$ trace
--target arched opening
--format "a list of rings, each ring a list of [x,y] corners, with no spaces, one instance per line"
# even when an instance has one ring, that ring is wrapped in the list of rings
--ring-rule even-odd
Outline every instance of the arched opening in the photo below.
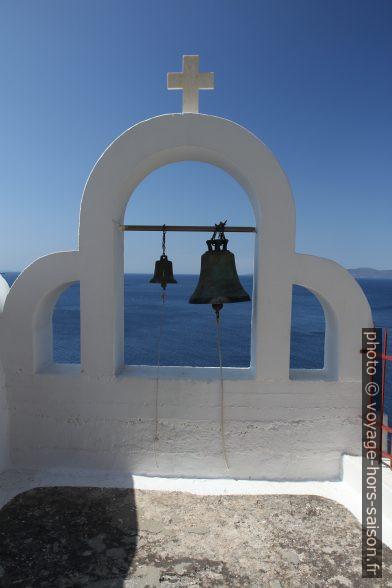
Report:
[[[324,312],[321,304],[314,294],[304,287],[297,285],[293,285],[291,330],[290,365],[290,369],[324,369],[325,329],[326,325]]]
[[[52,321],[53,363],[60,364],[80,364],[80,283],[76,282],[65,289],[58,298],[53,310]]]
[[[200,257],[206,250],[206,240],[212,236],[208,233],[168,232],[166,236],[166,252],[173,265],[174,275],[178,283],[167,286],[163,310],[161,300],[161,287],[157,284],[150,284],[155,262],[162,253],[162,232],[127,232],[124,237],[124,357],[126,365],[156,365],[162,309],[164,313],[160,357],[160,365],[205,367],[218,365],[215,318],[210,305],[190,305],[188,300],[197,283],[200,269]],[[218,222],[227,220],[229,225],[255,226],[255,219],[248,197],[240,185],[228,174],[218,167],[206,163],[183,161],[161,167],[146,177],[134,191],[126,209],[124,224],[213,225]],[[233,367],[250,367],[252,303],[225,304],[222,314],[223,365]],[[254,259],[254,234],[227,233],[228,249],[235,254],[237,271],[244,287],[252,298]]]
[[[256,137],[240,126],[222,118],[195,114],[170,114],[147,120],[131,128],[113,142],[98,161],[87,182],[81,206],[79,233],[83,286],[81,290],[82,366],[84,373],[92,375],[143,375],[140,370],[124,370],[124,270],[123,259],[124,234],[118,229],[123,220],[129,197],[149,174],[169,164],[181,161],[205,162],[224,170],[242,186],[249,198],[256,221],[254,295],[251,346],[251,368],[245,372],[230,372],[230,376],[248,379],[287,379],[289,375],[291,280],[289,270],[293,261],[295,213],[291,192],[286,177],[273,155]],[[185,368],[171,370],[171,377],[182,378],[185,374]],[[201,369],[197,373],[202,378],[211,377],[211,372]]]

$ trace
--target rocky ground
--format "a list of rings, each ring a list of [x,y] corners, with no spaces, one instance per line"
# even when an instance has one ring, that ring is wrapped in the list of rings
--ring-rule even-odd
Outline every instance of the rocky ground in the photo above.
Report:
[[[6,588],[10,586],[51,588],[84,587],[105,588],[158,587],[164,588],[213,587],[331,587],[392,586],[392,552],[384,546],[383,560],[384,572],[382,580],[361,580],[361,526],[346,509],[335,502],[317,496],[195,496],[190,494],[93,488],[40,488],[20,494],[0,510],[0,587]]]

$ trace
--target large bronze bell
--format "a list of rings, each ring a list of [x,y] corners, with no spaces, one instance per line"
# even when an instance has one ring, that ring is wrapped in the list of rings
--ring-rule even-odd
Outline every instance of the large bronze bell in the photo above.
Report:
[[[225,303],[229,303],[249,301],[250,297],[241,284],[237,273],[234,254],[227,249],[228,240],[224,236],[223,232],[224,222],[219,225],[215,225],[217,230],[211,239],[207,241],[208,251],[203,254],[201,258],[201,269],[198,283],[195,290],[189,299],[189,303],[194,304],[211,304],[214,306],[220,306]],[[220,230],[219,238],[215,240],[215,235],[218,230]]]
[[[159,283],[163,289],[166,289],[167,284],[176,284],[177,282],[173,275],[173,271],[172,262],[168,260],[167,255],[161,255],[160,259],[155,262],[155,270],[154,275],[150,281],[150,283]]]

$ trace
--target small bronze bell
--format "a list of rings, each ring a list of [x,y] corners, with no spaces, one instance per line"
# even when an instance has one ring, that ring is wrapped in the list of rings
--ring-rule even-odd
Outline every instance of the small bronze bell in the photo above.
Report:
[[[229,303],[249,301],[250,297],[241,284],[236,270],[234,254],[227,250],[228,239],[224,237],[224,227],[225,223],[220,223],[219,225],[215,225],[216,229],[212,238],[206,242],[208,246],[208,251],[203,254],[201,258],[201,269],[198,283],[194,292],[189,299],[189,303],[194,304],[212,304],[215,310],[221,310],[223,303]],[[219,238],[215,239],[216,234],[219,230]]]
[[[157,283],[161,284],[162,288],[166,289],[167,284],[176,284],[177,282],[173,275],[173,271],[172,262],[168,260],[167,255],[161,255],[160,259],[155,262],[155,270],[153,278],[150,281],[150,283]]]

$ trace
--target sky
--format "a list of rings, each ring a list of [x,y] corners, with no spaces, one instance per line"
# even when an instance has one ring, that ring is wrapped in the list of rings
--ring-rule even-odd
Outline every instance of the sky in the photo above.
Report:
[[[346,267],[392,268],[392,73],[392,1],[386,0],[155,0],[0,0],[0,271],[20,270],[42,255],[77,248],[79,207],[85,183],[96,160],[115,138],[137,122],[162,114],[181,111],[181,92],[166,90],[166,72],[181,70],[183,54],[200,54],[200,70],[215,72],[215,91],[200,91],[200,112],[230,119],[256,134],[274,153],[290,181],[296,206],[297,218],[296,250],[333,259]],[[231,225],[254,225],[254,218],[247,196],[235,180],[221,170],[198,162],[181,162],[156,170],[139,185],[128,204],[125,221],[134,224],[211,224],[227,219]],[[169,234],[167,238],[167,252],[176,273],[198,273],[207,234]],[[125,272],[150,272],[160,254],[161,234],[125,234]],[[229,235],[229,247],[235,254],[239,273],[251,273],[253,265],[253,235]]]

